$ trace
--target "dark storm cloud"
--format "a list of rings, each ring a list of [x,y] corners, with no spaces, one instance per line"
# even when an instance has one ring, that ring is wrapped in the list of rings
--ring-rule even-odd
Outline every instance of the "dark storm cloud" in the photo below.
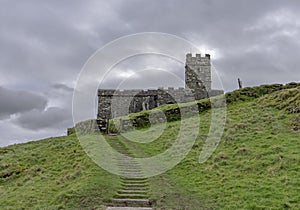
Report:
[[[38,1],[31,0],[27,1],[7,1],[0,8],[0,38],[1,54],[6,56],[1,56],[0,61],[1,69],[7,73],[2,76],[7,80],[13,81],[13,83],[29,83],[33,81],[41,86],[46,85],[53,81],[60,82],[68,78],[75,81],[78,72],[88,58],[95,50],[101,46],[102,42],[98,34],[93,31],[93,25],[97,18],[93,16],[92,11],[93,8],[91,4],[87,4],[83,1],[72,1],[72,3],[65,1]],[[104,16],[101,21],[106,21]],[[109,25],[109,16],[107,19]],[[82,16],[81,14],[87,14]]]
[[[0,119],[8,118],[10,115],[15,114],[22,113],[33,110],[44,110],[47,104],[47,100],[45,97],[35,94],[24,91],[17,91],[8,89],[1,87],[0,88]]]
[[[48,109],[44,111],[38,110],[32,110],[28,112],[22,114],[12,121],[16,124],[24,128],[32,130],[40,130],[46,128],[60,129],[60,128],[64,127],[66,128],[72,124],[71,116],[71,112],[69,110],[63,109],[56,107],[49,107]]]

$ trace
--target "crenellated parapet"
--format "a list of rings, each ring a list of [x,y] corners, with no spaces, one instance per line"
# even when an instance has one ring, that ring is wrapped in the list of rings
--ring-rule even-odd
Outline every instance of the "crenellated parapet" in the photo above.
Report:
[[[191,53],[187,53],[189,54],[186,54],[186,64],[197,65],[208,65],[212,64],[210,62],[210,56],[209,54],[205,54],[204,56],[201,54],[196,54],[194,57]]]
[[[182,87],[177,88],[171,87],[166,88],[160,87],[157,89],[150,89],[146,90],[140,89],[129,89],[123,90],[103,89],[99,89],[98,92],[98,97],[111,97],[116,96],[114,97],[119,97],[126,96],[124,97],[131,96],[142,96],[140,97],[147,96],[155,95],[159,94],[166,93],[174,94],[172,93],[179,94],[188,94],[192,92]]]

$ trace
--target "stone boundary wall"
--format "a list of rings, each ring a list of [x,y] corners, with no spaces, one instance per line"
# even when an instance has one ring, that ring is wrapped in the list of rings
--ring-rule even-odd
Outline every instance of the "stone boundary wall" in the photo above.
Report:
[[[84,135],[96,133],[100,132],[99,127],[98,129],[98,124],[96,119],[89,119],[91,120],[87,120],[77,123],[75,126],[75,128],[72,128],[74,133],[77,132],[80,134],[78,135]]]

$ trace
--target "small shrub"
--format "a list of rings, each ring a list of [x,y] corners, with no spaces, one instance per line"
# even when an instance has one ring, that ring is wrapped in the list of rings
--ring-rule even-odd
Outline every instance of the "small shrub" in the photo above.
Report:
[[[216,157],[214,158],[214,162],[219,162],[223,160],[228,158],[227,154],[223,152],[219,152],[221,153],[218,153]]]
[[[299,131],[300,129],[300,115],[295,115],[297,116],[292,117],[291,122],[291,126],[293,131]]]
[[[250,149],[246,147],[241,147],[243,148],[238,148],[237,150],[237,154],[242,155],[248,155],[252,152],[251,151]]]

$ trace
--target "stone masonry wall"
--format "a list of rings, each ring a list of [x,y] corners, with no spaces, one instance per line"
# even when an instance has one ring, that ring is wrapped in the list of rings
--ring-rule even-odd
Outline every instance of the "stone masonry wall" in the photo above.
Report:
[[[109,119],[121,116],[127,115],[131,113],[139,112],[145,110],[149,110],[164,104],[169,104],[189,102],[194,100],[194,96],[193,93],[182,88],[177,89],[171,88],[166,89],[160,88],[156,90],[122,90],[124,91],[116,90],[98,90],[98,118],[105,119]]]

